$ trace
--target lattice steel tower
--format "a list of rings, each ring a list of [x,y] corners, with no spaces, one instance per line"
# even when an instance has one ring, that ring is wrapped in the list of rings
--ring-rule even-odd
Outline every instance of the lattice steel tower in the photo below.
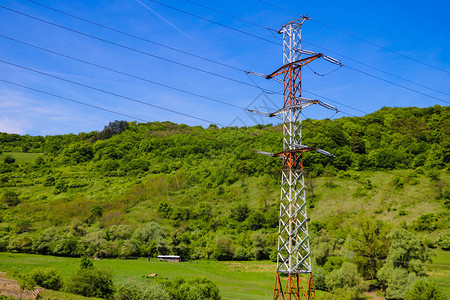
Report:
[[[319,104],[329,109],[338,110],[333,107],[318,100],[307,99],[302,97],[301,82],[301,68],[319,57],[337,65],[342,66],[340,62],[323,54],[301,49],[301,27],[308,17],[303,15],[301,18],[285,24],[278,32],[283,35],[283,66],[268,76],[259,73],[249,72],[254,75],[263,76],[267,79],[273,79],[283,84],[283,108],[273,113],[266,113],[255,111],[250,112],[265,114],[270,117],[277,117],[283,119],[283,152],[274,154],[258,151],[261,153],[283,158],[281,185],[281,193],[278,238],[277,261],[277,271],[273,299],[315,299],[315,293],[311,270],[311,255],[309,239],[307,208],[302,153],[313,150],[326,155],[333,156],[324,150],[302,145],[302,109],[314,104]],[[300,274],[310,274],[305,289],[301,283]],[[286,285],[282,284],[282,277],[287,277]],[[302,59],[301,54],[309,56]],[[282,80],[276,76],[283,75]]]

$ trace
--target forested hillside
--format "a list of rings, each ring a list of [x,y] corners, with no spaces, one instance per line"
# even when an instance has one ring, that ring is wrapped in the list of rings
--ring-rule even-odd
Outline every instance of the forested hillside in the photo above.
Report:
[[[50,136],[24,136],[0,133],[0,250],[66,256],[116,257],[155,256],[159,254],[179,254],[185,259],[247,260],[275,258],[279,203],[280,159],[255,154],[255,150],[278,152],[282,150],[282,126],[258,126],[242,128],[193,127],[166,122],[142,123],[115,121],[98,132]],[[433,106],[429,108],[385,108],[363,117],[347,117],[334,120],[304,120],[303,125],[303,144],[321,148],[334,154],[334,159],[312,152],[304,153],[304,164],[307,171],[308,199],[313,259],[319,278],[332,278],[317,282],[317,287],[336,291],[344,284],[337,279],[344,272],[353,272],[353,266],[361,280],[377,279],[382,288],[391,287],[392,299],[397,294],[394,285],[411,283],[409,277],[425,275],[423,263],[429,260],[428,248],[450,249],[449,224],[450,190],[448,186],[450,175],[450,107]],[[351,284],[357,294],[360,285],[358,281]],[[392,278],[389,269],[396,270],[398,278]],[[402,249],[409,254],[406,259],[397,249]],[[396,280],[405,277],[406,283]]]

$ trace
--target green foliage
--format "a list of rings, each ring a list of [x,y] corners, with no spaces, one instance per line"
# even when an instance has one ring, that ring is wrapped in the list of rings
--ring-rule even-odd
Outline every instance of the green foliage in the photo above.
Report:
[[[141,284],[131,281],[119,285],[114,299],[119,300],[171,300],[170,295],[162,285],[156,283],[146,284]]]
[[[19,193],[12,190],[5,190],[3,194],[1,199],[1,203],[7,207],[12,207],[18,205],[20,202],[19,195],[20,195]]]
[[[101,298],[112,299],[115,291],[112,279],[112,273],[108,271],[95,268],[89,260],[86,259],[81,261],[80,269],[69,279],[65,288],[66,291],[72,293],[88,297],[97,297]]]
[[[4,157],[4,163],[7,164],[12,164],[16,162],[14,161],[16,161],[14,157],[8,155]]]
[[[215,284],[210,280],[206,278],[202,277],[198,277],[186,281],[186,280],[179,278],[175,279],[169,286],[169,293],[171,294],[171,298],[175,300],[220,300],[221,298],[219,290]]]
[[[236,221],[240,222],[244,222],[247,218],[249,214],[250,211],[248,205],[245,203],[239,203],[233,207],[232,208],[230,212],[230,218],[231,218]]]
[[[56,290],[57,291],[61,289],[63,285],[63,280],[61,275],[59,271],[54,268],[36,268],[25,274],[21,279],[21,285],[22,289],[26,289],[31,290],[35,288],[33,287],[39,286],[48,289]]]
[[[334,290],[338,288],[349,288],[358,287],[362,283],[362,279],[357,270],[357,266],[349,262],[344,262],[340,268],[331,272],[327,274],[325,279],[326,287],[330,290]]]
[[[94,268],[94,266],[92,260],[90,260],[90,259],[86,257],[82,257],[80,261],[80,269],[90,269]]]
[[[414,300],[418,299],[429,300],[444,300],[448,299],[442,290],[438,286],[435,282],[427,280],[419,280],[407,290],[405,294],[404,300]]]
[[[373,221],[373,217],[361,215],[356,219],[353,229],[350,234],[350,238],[348,242],[348,248],[355,253],[354,260],[365,279],[374,279],[383,262],[387,256],[390,243],[390,239],[386,236],[388,232],[387,227],[382,221]]]
[[[413,224],[413,228],[418,231],[433,231],[437,229],[437,222],[438,220],[436,215],[432,213],[427,213],[429,214],[424,214],[420,216],[417,220],[415,220]]]
[[[403,229],[396,229],[390,236],[392,240],[387,258],[387,262],[391,262],[395,268],[403,268],[410,272],[420,275],[425,271],[422,263],[430,261],[430,252],[428,248],[423,245],[418,237],[412,233]]]
[[[386,299],[403,299],[407,287],[414,283],[416,280],[416,275],[413,273],[408,274],[408,272],[406,269],[399,267],[394,267],[394,263],[388,262],[378,271],[377,276],[382,288],[386,291],[385,295]]]

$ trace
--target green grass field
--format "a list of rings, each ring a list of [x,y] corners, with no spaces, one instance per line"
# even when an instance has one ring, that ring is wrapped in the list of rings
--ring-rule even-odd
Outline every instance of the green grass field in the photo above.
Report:
[[[193,261],[178,263],[158,262],[154,259],[148,262],[143,258],[132,260],[107,259],[93,261],[96,267],[112,270],[114,276],[114,280],[116,284],[132,280],[144,282],[150,280],[147,275],[157,273],[159,278],[173,279],[178,276],[189,279],[189,278],[202,276],[211,279],[219,288],[223,299],[271,299],[275,275],[275,263],[267,261],[231,262],[203,261]],[[14,272],[25,273],[36,267],[53,267],[59,270],[64,278],[69,278],[78,268],[80,259],[73,258],[11,253],[0,253],[0,271],[6,271],[9,276],[14,276]],[[450,267],[449,263],[450,253],[443,251],[435,251],[433,263],[427,265],[431,279],[435,280],[449,295],[450,289]],[[52,291],[45,291],[44,297],[54,299],[75,299],[71,295]],[[317,290],[316,294],[319,298],[324,292]],[[83,296],[76,299],[84,299]]]
[[[171,279],[178,277],[189,278],[202,276],[211,279],[219,288],[223,299],[271,299],[275,277],[275,263],[267,261],[233,262],[201,261],[192,261],[179,263],[157,262],[154,258],[149,262],[144,258],[133,260],[108,259],[93,261],[96,267],[113,270],[115,284],[130,280],[134,280],[143,282],[148,281],[147,274],[157,273],[159,277]],[[75,258],[9,253],[0,253],[0,270],[7,272],[8,276],[13,276],[15,272],[25,273],[36,267],[53,267],[59,270],[65,279],[77,270],[80,259]],[[50,298],[66,299],[68,294],[58,293],[50,291],[43,296]],[[318,290],[317,296],[323,293]]]
[[[15,158],[16,162],[17,163],[34,162],[37,157],[42,155],[42,153],[33,153],[13,152],[2,152],[4,153],[0,154],[0,163],[3,163],[5,157],[8,156]]]
[[[450,298],[450,252],[448,251],[438,250],[434,251],[435,256],[432,259],[432,264],[428,264],[426,265],[428,272],[429,276],[432,280],[436,281],[437,284],[443,288],[449,298]]]

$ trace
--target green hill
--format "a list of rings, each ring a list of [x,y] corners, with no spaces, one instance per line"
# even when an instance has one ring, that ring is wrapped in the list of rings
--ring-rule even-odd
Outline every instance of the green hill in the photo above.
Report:
[[[249,260],[272,259],[275,255],[279,205],[280,160],[256,154],[255,150],[274,152],[281,151],[282,126],[258,126],[242,128],[193,127],[166,122],[142,123],[116,121],[97,132],[40,137],[0,133],[0,250],[65,256],[118,257],[155,256],[159,254],[179,254],[185,259]],[[450,246],[448,210],[450,205],[449,173],[450,153],[450,107],[435,106],[428,108],[385,108],[363,117],[347,117],[334,120],[304,120],[303,125],[303,144],[321,148],[337,155],[334,159],[315,153],[303,154],[307,177],[311,240],[314,262],[323,267],[325,274],[339,269],[345,260],[357,264],[359,273],[366,280],[374,278],[388,256],[389,248],[396,237],[389,233],[403,228],[426,247],[448,250]],[[354,242],[365,229],[376,231],[386,251],[365,256],[357,251]],[[363,267],[372,260],[378,260],[373,270]],[[379,229],[369,227],[376,223]]]

